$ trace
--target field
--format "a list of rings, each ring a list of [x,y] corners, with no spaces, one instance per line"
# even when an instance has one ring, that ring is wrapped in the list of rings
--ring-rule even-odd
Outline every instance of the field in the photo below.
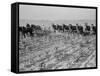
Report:
[[[44,70],[48,70],[63,69],[78,68],[95,67],[96,67],[96,37],[95,35],[83,36],[75,34],[61,33],[55,33],[53,32],[48,35],[39,37],[37,36],[32,37],[28,36],[25,38],[23,38],[20,34],[19,49],[19,71],[31,71]]]

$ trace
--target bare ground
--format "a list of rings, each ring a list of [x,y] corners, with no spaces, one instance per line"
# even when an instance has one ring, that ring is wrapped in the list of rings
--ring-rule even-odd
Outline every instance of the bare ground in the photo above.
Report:
[[[69,35],[65,33],[61,34],[63,33],[58,34],[52,33],[50,35],[41,37],[30,37],[22,38],[20,35],[19,50],[19,70],[22,71],[29,71],[44,70],[61,69],[78,68],[95,67],[96,65],[96,37],[95,35],[87,36],[83,37],[85,36],[75,35],[71,35],[71,34]]]

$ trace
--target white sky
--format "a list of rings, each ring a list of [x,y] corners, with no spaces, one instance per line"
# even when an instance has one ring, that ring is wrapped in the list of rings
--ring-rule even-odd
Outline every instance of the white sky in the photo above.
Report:
[[[96,16],[96,10],[94,9],[78,8],[74,8],[64,7],[57,7],[47,6],[43,6],[29,5],[20,5],[19,14],[19,18],[22,19],[26,20],[24,19],[28,20],[26,19],[33,20],[95,20]]]

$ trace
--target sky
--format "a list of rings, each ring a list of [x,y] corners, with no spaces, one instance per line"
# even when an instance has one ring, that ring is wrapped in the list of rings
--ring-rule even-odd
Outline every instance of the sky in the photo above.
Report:
[[[30,20],[54,20],[52,21],[59,20],[95,20],[96,16],[96,10],[94,9],[78,8],[74,8],[64,7],[57,7],[47,6],[43,6],[29,5],[20,5],[19,10],[19,19]]]

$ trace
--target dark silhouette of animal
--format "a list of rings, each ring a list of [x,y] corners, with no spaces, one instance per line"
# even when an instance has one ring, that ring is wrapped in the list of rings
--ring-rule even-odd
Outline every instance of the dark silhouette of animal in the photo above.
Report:
[[[37,35],[41,32],[39,31],[42,30],[40,26],[38,25],[31,24],[33,25],[27,24],[25,28],[25,26],[20,26],[19,29],[19,33],[20,31],[25,38],[27,36],[25,35],[34,36],[34,34],[38,34]]]
[[[84,31],[83,30],[83,26],[82,26],[78,24],[76,24],[77,29],[77,33],[83,35]]]
[[[85,23],[85,25],[84,36],[90,35],[91,31],[91,27],[87,24],[89,23]]]
[[[96,32],[96,26],[93,25],[95,24],[91,24],[93,33],[95,36]]]
[[[89,32],[90,30],[91,32],[91,27],[87,24],[89,23],[85,23],[85,28],[86,26],[85,31]]]
[[[52,24],[52,26],[54,30],[55,33],[58,29],[58,26],[54,24]]]
[[[67,31],[65,32],[69,32],[69,30],[70,30],[68,25],[63,24],[63,28],[64,32]]]
[[[26,27],[22,26],[19,27],[19,32],[22,33],[23,36],[25,37],[26,32],[27,34]]]
[[[58,24],[57,25],[58,31],[60,32],[64,32],[63,26]]]
[[[74,34],[75,33],[77,33],[77,27],[71,24],[69,24],[70,30],[70,32]]]

